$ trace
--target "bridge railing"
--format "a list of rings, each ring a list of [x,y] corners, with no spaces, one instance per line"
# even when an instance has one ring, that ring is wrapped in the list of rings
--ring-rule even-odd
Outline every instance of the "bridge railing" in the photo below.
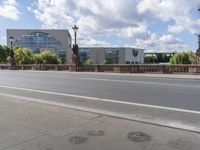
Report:
[[[105,64],[101,64],[97,65],[80,65],[77,70],[77,71],[88,72],[110,72],[129,73],[149,73],[168,74],[174,73],[191,74],[200,74],[200,64],[198,65],[171,65],[151,64],[138,64],[130,65],[122,64],[124,65],[118,64],[111,64],[103,65]],[[47,70],[64,71],[68,71],[70,67],[70,65],[68,64],[44,64],[38,65],[35,64],[31,65],[18,65],[14,68],[17,70]],[[0,64],[0,70],[6,70],[10,69],[10,66],[8,65]]]

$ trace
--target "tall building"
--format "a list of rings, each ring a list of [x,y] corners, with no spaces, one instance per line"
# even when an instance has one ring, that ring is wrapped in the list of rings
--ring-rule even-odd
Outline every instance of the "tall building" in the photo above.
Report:
[[[19,46],[28,48],[34,52],[35,53],[39,53],[45,50],[49,50],[58,55],[64,62],[68,62],[70,59],[72,53],[71,50],[71,36],[68,30],[54,30],[36,29],[7,29],[7,45],[9,46],[10,44],[9,37],[14,37],[13,47],[14,46]]]

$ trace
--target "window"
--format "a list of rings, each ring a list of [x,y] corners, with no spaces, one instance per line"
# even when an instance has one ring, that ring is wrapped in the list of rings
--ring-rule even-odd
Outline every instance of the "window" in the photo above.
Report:
[[[108,62],[110,64],[118,64],[119,62],[119,50],[117,49],[112,49],[114,48],[110,49],[107,49],[109,50],[105,49],[105,58]]]
[[[28,48],[34,52],[36,53],[40,52],[40,49],[55,49],[55,52],[62,58],[60,59],[66,60],[66,53],[59,54],[59,51],[63,51],[63,46],[60,41],[59,42],[56,38],[49,34],[41,32],[33,32],[33,33],[25,35],[19,39],[15,41],[14,45],[16,46],[20,46]]]

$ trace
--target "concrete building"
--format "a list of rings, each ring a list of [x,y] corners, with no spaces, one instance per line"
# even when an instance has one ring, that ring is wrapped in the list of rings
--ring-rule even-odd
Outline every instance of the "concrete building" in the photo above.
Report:
[[[28,48],[34,52],[35,53],[39,53],[45,50],[49,50],[56,54],[65,62],[69,62],[70,58],[72,54],[71,47],[71,36],[68,30],[55,30],[35,29],[7,29],[7,45],[10,46],[9,36],[10,37],[14,37],[14,43],[13,41],[14,46],[19,46]]]
[[[142,49],[126,47],[80,47],[79,49],[81,58],[81,62],[84,63],[89,59],[92,59],[95,64],[100,64],[104,61],[107,60],[109,63],[114,64],[143,64],[144,62],[144,50]]]
[[[39,53],[45,50],[49,50],[61,57],[62,60],[67,63],[70,63],[72,54],[72,39],[70,33],[66,30],[56,30],[34,29],[7,29],[7,45],[10,46],[9,36],[10,37],[14,37],[14,43],[13,41],[14,46],[19,46],[28,48],[34,52],[35,53]],[[95,64],[100,64],[105,60],[109,62],[109,63],[118,64],[139,64],[144,63],[144,50],[142,49],[133,48],[125,47],[80,47],[79,50],[81,58],[81,62],[84,63],[89,59],[93,60]]]

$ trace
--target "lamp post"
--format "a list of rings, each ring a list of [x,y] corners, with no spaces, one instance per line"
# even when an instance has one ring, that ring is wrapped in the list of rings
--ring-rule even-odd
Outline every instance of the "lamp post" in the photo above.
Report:
[[[76,40],[77,36],[77,33],[79,28],[78,28],[75,24],[72,28],[74,32],[75,39],[75,43],[73,44],[72,51],[73,51],[72,58],[72,64],[71,71],[78,71],[79,69],[78,70],[80,63],[80,57],[78,52],[79,50],[78,51],[77,38]],[[75,68],[73,67],[75,64]]]
[[[10,47],[11,45],[10,50],[10,61],[11,69],[14,69],[15,65],[14,54],[13,48],[13,44],[14,38],[12,36],[9,38],[10,42]]]
[[[74,32],[75,40],[75,45],[77,45],[76,42],[77,33],[79,28],[78,28],[75,24],[72,28]]]

